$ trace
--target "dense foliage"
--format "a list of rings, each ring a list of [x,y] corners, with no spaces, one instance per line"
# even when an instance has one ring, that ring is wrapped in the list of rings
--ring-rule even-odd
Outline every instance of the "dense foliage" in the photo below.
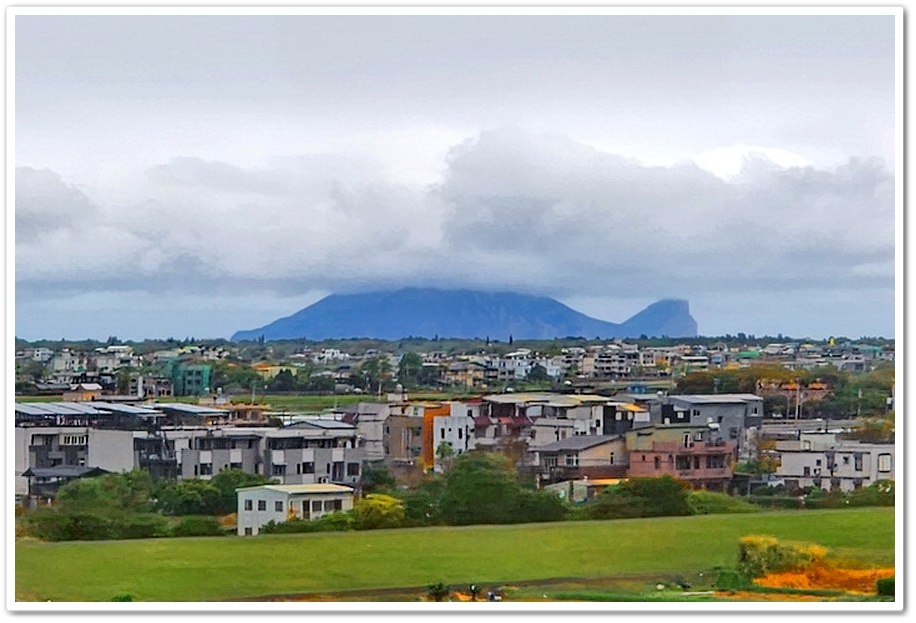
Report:
[[[583,506],[581,515],[589,519],[605,519],[691,515],[691,509],[688,502],[689,485],[668,475],[658,478],[633,478],[606,489],[598,496]]]

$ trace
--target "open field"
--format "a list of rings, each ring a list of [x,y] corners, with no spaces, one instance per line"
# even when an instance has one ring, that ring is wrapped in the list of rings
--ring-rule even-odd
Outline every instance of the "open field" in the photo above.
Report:
[[[21,601],[106,601],[125,592],[138,601],[221,601],[272,596],[422,586],[439,581],[449,584],[501,584],[550,578],[589,578],[630,575],[685,575],[736,563],[738,538],[751,534],[769,534],[781,539],[822,544],[834,557],[868,566],[894,566],[894,508],[863,508],[850,510],[790,511],[737,515],[714,515],[589,522],[570,522],[501,526],[442,527],[359,532],[261,536],[252,538],[194,538],[129,541],[49,543],[19,540],[16,544],[16,600]]]

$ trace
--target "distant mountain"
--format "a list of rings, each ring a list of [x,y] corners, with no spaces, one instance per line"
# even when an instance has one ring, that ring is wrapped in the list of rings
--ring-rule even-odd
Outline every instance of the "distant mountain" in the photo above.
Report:
[[[329,296],[291,315],[257,329],[237,331],[232,337],[232,341],[255,340],[263,336],[266,340],[303,339],[368,338],[394,340],[410,337],[474,338],[506,340],[510,335],[517,339],[550,339],[566,337],[607,338],[633,338],[641,336],[697,337],[697,323],[690,315],[688,301],[668,299],[654,303],[621,324],[591,318],[551,298],[510,293],[493,293],[477,291],[407,288],[394,291]]]

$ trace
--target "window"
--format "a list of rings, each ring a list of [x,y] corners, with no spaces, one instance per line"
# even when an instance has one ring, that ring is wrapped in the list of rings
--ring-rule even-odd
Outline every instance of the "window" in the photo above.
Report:
[[[445,429],[443,428],[441,429],[440,430],[440,439],[445,439]]]
[[[315,467],[314,462],[305,462],[301,464],[303,474],[315,474]]]
[[[245,537],[246,536],[252,536],[253,532],[251,527],[246,527],[244,530]]]
[[[275,512],[283,512],[284,508],[284,504],[283,501],[275,501],[275,506],[274,504]]]
[[[808,466],[804,466],[803,469],[803,475],[806,476],[810,476],[811,474],[811,468]]]
[[[346,472],[348,476],[359,476],[360,472],[360,463],[351,462],[347,464]]]
[[[693,468],[699,470],[701,466],[700,456],[694,456],[693,459]]]
[[[258,500],[258,511],[266,511],[267,505],[266,500]]]
[[[342,509],[342,500],[338,499],[332,501],[333,506],[333,510],[337,511],[341,511]]]
[[[699,442],[703,441],[703,434],[702,432],[698,432],[694,434],[694,441],[698,441]]]
[[[335,510],[335,507],[334,500],[325,500],[323,504],[324,510],[324,511],[329,512]]]
[[[815,461],[815,465],[817,466],[821,466],[822,462],[821,459],[816,459]]]
[[[231,468],[229,469],[242,469],[242,463],[230,463],[229,467]]]
[[[286,465],[274,464],[272,467],[272,476],[286,476]]]
[[[321,512],[322,508],[322,504],[321,501],[313,501],[312,504],[312,511],[315,512]]]
[[[578,466],[578,454],[566,454],[565,457],[565,465],[567,466],[574,467]]]
[[[459,440],[463,439],[463,430],[459,428],[457,431],[458,438]]]
[[[676,456],[675,461],[675,466],[677,470],[685,471],[690,470],[691,460],[691,456]]]
[[[879,454],[877,464],[879,472],[890,472],[892,469],[892,458],[891,454],[884,453],[886,454]]]
[[[660,458],[659,456],[655,456],[654,459],[654,466],[657,471],[660,467]]]
[[[690,447],[691,444],[690,439],[690,434],[686,432],[683,436],[683,443],[684,447]]]
[[[609,455],[609,462],[611,465],[615,464],[615,453],[613,452],[612,451]]]
[[[857,454],[853,456],[855,460],[854,463],[854,469],[857,471],[862,471],[863,469],[864,456],[861,454]],[[848,457],[847,458],[848,461]]]
[[[557,466],[558,461],[556,456],[548,456],[544,457],[544,463],[545,467],[553,467]]]
[[[708,455],[706,458],[706,469],[719,469],[725,467],[725,455]]]
[[[250,499],[245,499],[244,502],[244,509],[245,511],[249,511],[253,510],[253,501]]]
[[[201,463],[200,466],[200,475],[212,475],[212,463]]]

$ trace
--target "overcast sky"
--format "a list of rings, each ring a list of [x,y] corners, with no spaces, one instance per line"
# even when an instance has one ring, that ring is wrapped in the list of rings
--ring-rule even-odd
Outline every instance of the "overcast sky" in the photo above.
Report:
[[[600,319],[620,322],[656,299],[687,298],[701,334],[748,333],[810,337],[894,335],[894,240],[895,94],[894,19],[890,16],[317,17],[17,16],[15,55],[15,334],[23,338],[227,337],[292,313],[329,293],[420,286],[481,288],[549,295]]]

